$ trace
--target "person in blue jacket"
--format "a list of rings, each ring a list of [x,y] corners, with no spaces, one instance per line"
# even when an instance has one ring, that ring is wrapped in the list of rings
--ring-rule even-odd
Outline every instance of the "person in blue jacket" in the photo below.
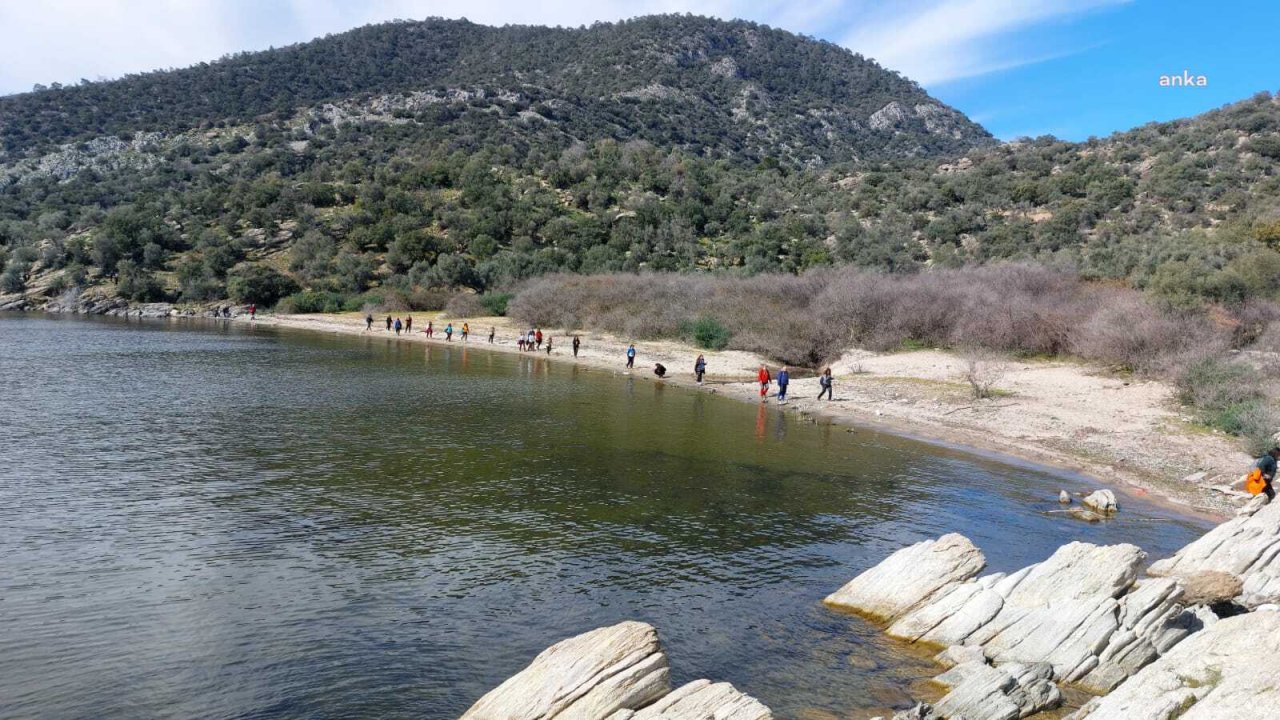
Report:
[[[777,396],[779,404],[785,404],[787,391],[789,383],[789,370],[787,366],[783,366],[779,371],[776,377],[778,388]]]

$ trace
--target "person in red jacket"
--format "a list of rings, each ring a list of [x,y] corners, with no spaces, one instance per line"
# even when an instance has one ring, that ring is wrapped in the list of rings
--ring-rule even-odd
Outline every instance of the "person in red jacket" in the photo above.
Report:
[[[771,380],[770,374],[766,366],[762,364],[759,369],[758,374],[758,380],[760,384],[760,397],[761,401],[764,401],[767,395]]]

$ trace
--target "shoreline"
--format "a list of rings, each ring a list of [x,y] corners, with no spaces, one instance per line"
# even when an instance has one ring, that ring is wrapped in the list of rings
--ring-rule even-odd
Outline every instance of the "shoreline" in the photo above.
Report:
[[[1229,517],[1246,498],[1226,491],[1249,459],[1230,437],[1196,428],[1171,405],[1172,389],[1155,381],[1130,382],[1100,375],[1090,368],[1061,361],[1012,361],[992,400],[973,400],[967,386],[953,376],[962,372],[962,359],[937,350],[885,354],[851,351],[832,365],[836,400],[817,402],[817,378],[806,373],[793,379],[786,411],[810,422],[825,421],[855,429],[879,431],[1003,462],[1043,468],[1075,477],[1079,486],[1063,488],[1076,493],[1105,486],[1182,515],[1215,521]],[[680,342],[638,341],[635,376],[648,379],[655,361],[668,366],[663,382],[691,390],[720,394],[743,402],[760,403],[754,373],[762,359],[742,351],[702,351]],[[385,314],[366,332],[362,313],[289,315],[262,314],[253,322],[269,327],[439,345],[462,344],[457,332],[451,344],[441,337],[425,338],[425,323],[442,326],[438,313],[417,313],[414,332],[397,336],[385,330]],[[557,340],[548,359],[624,374],[625,340],[598,332],[578,332],[583,344],[578,358],[573,356],[566,331],[543,328],[544,334]],[[473,331],[465,347],[511,354],[528,354],[515,346],[516,325],[506,317],[468,319]],[[1089,423],[1117,413],[1130,426],[1103,432]],[[700,386],[692,378],[693,359],[701,352],[708,362],[707,382]],[[494,345],[486,341],[490,326],[498,330]],[[776,406],[773,386],[767,402]],[[773,375],[779,366],[769,363]]]

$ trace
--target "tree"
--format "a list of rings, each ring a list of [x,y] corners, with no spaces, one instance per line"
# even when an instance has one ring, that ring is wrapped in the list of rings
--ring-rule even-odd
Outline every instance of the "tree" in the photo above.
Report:
[[[266,306],[273,305],[281,298],[299,291],[299,286],[294,280],[269,266],[258,264],[243,264],[234,268],[228,273],[227,290],[229,297],[237,303],[253,303]]]

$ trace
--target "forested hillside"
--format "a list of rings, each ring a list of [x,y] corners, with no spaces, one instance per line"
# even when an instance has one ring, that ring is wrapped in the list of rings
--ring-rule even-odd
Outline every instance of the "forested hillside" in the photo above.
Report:
[[[353,308],[391,303],[430,308],[455,289],[495,290],[550,272],[693,270],[748,274],[848,264],[898,273],[1025,257],[1156,290],[1173,305],[1228,304],[1274,295],[1280,280],[1280,103],[1267,93],[1195,119],[1147,126],[1083,144],[1043,138],[1002,145],[909,82],[835,46],[747,23],[658,16],[583,29],[493,28],[448,21],[389,24],[188,69],[0,99],[0,132],[8,149],[0,170],[0,292],[50,298],[96,285],[132,300],[271,302],[288,295],[291,309]]]

